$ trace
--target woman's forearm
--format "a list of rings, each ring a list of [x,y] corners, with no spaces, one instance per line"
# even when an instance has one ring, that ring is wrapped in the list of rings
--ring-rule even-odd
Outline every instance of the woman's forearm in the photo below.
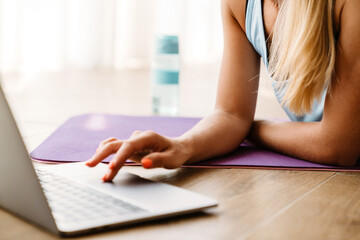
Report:
[[[317,122],[306,123],[302,122],[281,122],[259,121],[254,121],[249,138],[249,140],[257,144],[281,153],[316,162],[319,162],[321,158],[319,148],[321,142],[318,138],[319,134],[319,127]]]
[[[195,127],[177,139],[185,144],[185,145],[190,151],[188,163],[194,163],[209,158],[225,154],[234,150],[238,147],[248,134],[252,123],[252,119],[241,119],[224,111],[216,110],[215,112],[201,120]]]
[[[328,132],[324,130],[320,122],[281,122],[259,121],[254,121],[248,139],[256,144],[287,155],[314,162],[326,164],[344,165],[352,165],[357,161],[354,157],[343,153],[341,144],[346,144],[348,143],[335,142]]]

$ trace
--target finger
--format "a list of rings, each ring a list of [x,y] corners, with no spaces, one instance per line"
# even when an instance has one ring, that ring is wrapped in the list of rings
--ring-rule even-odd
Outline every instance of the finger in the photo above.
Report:
[[[135,161],[140,161],[141,157],[145,155],[143,151],[136,151],[138,152],[134,152],[130,159],[130,160]],[[134,131],[128,140],[132,140],[140,136],[143,132],[138,130],[137,130],[135,131]]]
[[[100,143],[97,149],[96,150],[97,153],[101,148],[103,148],[104,145],[110,142],[117,141],[118,139],[114,137],[109,137],[111,138],[108,138],[104,140],[101,142]]]
[[[164,167],[164,165],[167,165],[167,162],[171,161],[171,158],[169,154],[164,152],[155,152],[147,155],[141,160],[141,163],[143,167],[148,169],[153,168],[157,168]]]
[[[130,140],[124,141],[112,160],[111,161],[109,165],[109,171],[105,175],[103,178],[104,181],[111,181],[124,164],[127,159],[131,158],[132,155],[137,152],[148,151],[148,150],[153,148],[159,141],[159,139],[162,139],[161,136],[152,132],[148,132],[143,134],[142,134],[141,138],[137,138]]]
[[[94,167],[95,166],[106,158],[112,154],[116,153],[121,146],[123,142],[121,141],[113,141],[115,142],[110,142],[104,145],[104,147],[92,156],[85,164],[86,165],[90,167]]]
[[[117,152],[114,157],[109,164],[109,168],[107,173],[104,175],[103,180],[106,181],[112,181],[112,179],[113,179],[124,164],[127,159],[130,158],[130,157],[134,151],[134,147],[133,143],[129,143],[129,141],[126,142],[125,141]]]
[[[135,151],[131,156],[130,158],[129,156],[129,160],[136,162],[139,162],[142,158],[142,157],[151,152],[151,151],[146,150],[142,150],[140,151]],[[129,139],[130,140],[134,140],[136,138],[141,136],[143,132],[139,130],[137,130],[133,132]]]
[[[137,130],[133,132],[129,139],[132,139],[138,136],[144,132],[141,132],[143,131]]]
[[[141,160],[142,159],[147,155],[153,152],[152,150],[146,150],[142,151],[134,152],[129,159],[130,160],[134,162],[140,162]]]
[[[182,165],[181,161],[177,161],[177,160],[174,155],[168,152],[155,152],[147,155],[141,160],[141,163],[143,167],[148,169],[153,168],[158,168],[162,167],[166,169],[172,169],[180,167]]]
[[[141,160],[141,163],[143,167],[148,169],[152,167],[153,167],[153,163],[151,159],[149,158],[145,158]]]

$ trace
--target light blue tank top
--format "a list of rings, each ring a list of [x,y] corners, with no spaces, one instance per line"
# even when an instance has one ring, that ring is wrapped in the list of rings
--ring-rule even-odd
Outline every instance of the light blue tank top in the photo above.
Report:
[[[248,39],[253,46],[257,53],[261,56],[266,67],[268,68],[268,51],[266,43],[264,26],[263,21],[262,0],[247,0],[246,17],[245,21],[246,33]],[[282,107],[288,116],[292,121],[301,121],[306,122],[321,121],[323,113],[326,92],[325,90],[319,102],[315,100],[311,112],[302,116],[298,116],[285,107]],[[280,104],[286,90],[286,86],[279,90],[276,86],[274,80],[272,85],[276,96]]]

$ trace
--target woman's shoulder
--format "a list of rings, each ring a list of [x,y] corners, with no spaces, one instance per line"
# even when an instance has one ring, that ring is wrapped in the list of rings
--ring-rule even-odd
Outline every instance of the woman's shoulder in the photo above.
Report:
[[[225,7],[227,8],[229,12],[242,28],[243,29],[245,29],[245,16],[246,4],[247,0],[222,0],[223,7]]]

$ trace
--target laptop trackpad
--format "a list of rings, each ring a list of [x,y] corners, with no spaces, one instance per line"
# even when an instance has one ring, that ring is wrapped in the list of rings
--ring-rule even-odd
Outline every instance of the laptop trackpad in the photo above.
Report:
[[[107,167],[104,163],[94,168],[89,168],[83,165],[85,163],[71,163],[54,166],[49,168],[56,173],[69,178],[75,181],[89,186],[118,197],[124,200],[139,206],[149,211],[153,211],[157,212],[162,211],[166,212],[175,210],[179,211],[187,209],[194,209],[203,207],[205,203],[211,204],[213,200],[202,195],[191,192],[187,190],[170,185],[144,179],[121,169],[112,182],[102,182],[101,177],[107,172]]]

